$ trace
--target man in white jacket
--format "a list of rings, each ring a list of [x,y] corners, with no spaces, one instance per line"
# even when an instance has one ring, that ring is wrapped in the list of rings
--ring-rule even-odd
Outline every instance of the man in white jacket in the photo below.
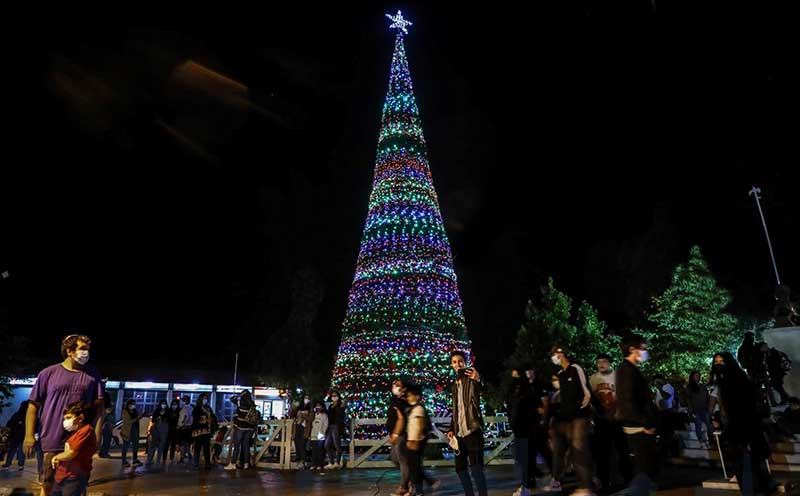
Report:
[[[191,460],[191,456],[189,450],[190,445],[193,420],[192,414],[193,408],[191,404],[191,398],[185,394],[181,400],[181,409],[179,415],[177,426],[178,438],[180,443],[181,449],[180,459],[178,463],[184,463],[185,458]]]

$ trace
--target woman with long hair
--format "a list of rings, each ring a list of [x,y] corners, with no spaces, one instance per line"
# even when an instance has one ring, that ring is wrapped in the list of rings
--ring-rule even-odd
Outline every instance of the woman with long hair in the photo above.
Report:
[[[725,444],[723,456],[727,465],[731,466],[740,488],[744,494],[760,493],[765,494],[777,493],[777,485],[769,472],[767,461],[771,453],[763,428],[761,415],[758,408],[759,392],[730,352],[714,354],[711,376],[717,385],[723,420],[723,430],[722,439]],[[754,488],[743,488],[744,472],[747,467],[748,457],[753,475]]]

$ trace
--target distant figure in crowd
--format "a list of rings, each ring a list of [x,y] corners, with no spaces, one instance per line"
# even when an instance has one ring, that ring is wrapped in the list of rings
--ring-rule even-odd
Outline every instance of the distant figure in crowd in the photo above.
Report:
[[[62,362],[45,368],[39,373],[30,395],[26,417],[26,428],[23,446],[26,456],[31,457],[36,450],[37,441],[35,435],[39,432],[38,442],[43,453],[41,495],[49,496],[52,490],[55,473],[52,467],[52,458],[64,450],[64,443],[68,433],[62,428],[63,413],[69,405],[81,400],[93,408],[93,413],[86,421],[95,423],[95,439],[100,439],[102,435],[104,392],[101,376],[97,369],[88,363],[90,356],[91,340],[87,335],[73,334],[64,338],[61,343]]]
[[[328,416],[325,410],[324,402],[315,402],[313,417],[311,424],[310,439],[312,450],[312,470],[323,470],[323,451],[326,438],[326,433],[329,426]]]
[[[15,457],[17,458],[18,470],[23,470],[26,458],[23,448],[23,444],[25,433],[25,422],[28,406],[28,400],[24,400],[18,409],[7,422],[6,427],[10,429],[8,436],[6,460],[1,469],[5,470],[9,469]]]
[[[794,397],[790,397],[788,401],[788,405],[783,414],[778,420],[778,424],[786,431],[794,435],[800,434],[800,398]]]
[[[63,452],[55,455],[50,459],[51,467],[55,472],[54,477],[55,483],[52,494],[56,496],[83,496],[87,488],[92,468],[92,458],[97,449],[97,439],[93,427],[86,421],[96,414],[96,407],[82,401],[78,401],[69,405],[64,411],[62,425],[68,435]]]
[[[167,412],[168,432],[169,460],[173,463],[176,449],[179,444],[179,437],[178,424],[180,417],[180,401],[176,398],[171,401],[169,411]]]
[[[99,455],[102,458],[109,458],[110,456],[109,452],[113,435],[113,430],[116,423],[116,417],[114,413],[114,409],[108,397],[106,397],[102,429],[102,440]]]
[[[675,389],[665,378],[662,374],[654,374],[653,379],[655,387],[655,402],[658,412],[658,423],[657,428],[661,443],[661,454],[666,457],[677,455],[680,449],[679,442],[675,436],[676,411],[678,403],[676,398]]]
[[[709,410],[710,400],[709,392],[705,385],[701,383],[699,371],[692,371],[689,376],[689,380],[685,390],[685,394],[688,410],[694,423],[697,439],[705,450],[710,448],[710,437],[713,432]],[[703,435],[702,429],[704,425],[707,432]]]
[[[334,390],[330,395],[331,402],[327,410],[329,424],[327,430],[325,444],[329,462],[324,469],[338,469],[342,467],[341,462],[342,450],[341,443],[341,439],[345,432],[345,409],[338,392]]]
[[[123,440],[122,455],[122,467],[125,468],[132,466],[127,460],[127,455],[129,448],[132,450],[132,465],[135,467],[142,464],[138,457],[140,433],[139,420],[144,417],[144,412],[139,413],[134,399],[129,399],[122,414],[122,426],[120,430],[120,434]]]
[[[178,463],[182,464],[186,461],[192,461],[192,456],[190,450],[190,446],[192,442],[192,428],[194,423],[193,414],[194,408],[191,402],[190,396],[184,395],[181,400],[181,407],[177,427],[178,437],[180,444],[180,459]]]
[[[208,395],[204,393],[199,396],[196,406],[192,413],[193,422],[192,427],[192,436],[194,440],[194,466],[199,469],[201,450],[204,457],[205,462],[204,469],[211,469],[210,447],[211,437],[217,428],[217,422],[216,417],[210,407],[209,402]]]
[[[244,467],[245,469],[249,468],[250,452],[250,441],[257,426],[258,422],[258,414],[255,404],[252,399],[250,391],[246,390],[239,395],[235,395],[229,400],[237,407],[233,418],[234,428],[233,434],[234,438],[234,446],[232,458],[229,463],[224,470],[233,470]]]
[[[290,417],[294,419],[294,440],[297,463],[304,467],[306,463],[308,437],[310,432],[312,417],[312,407],[309,395],[304,395],[304,397],[294,405],[290,413]]]
[[[228,426],[221,426],[218,430],[214,435],[213,439],[212,448],[212,457],[211,464],[214,465],[221,463],[220,458],[224,441],[228,431]]]
[[[166,452],[168,444],[169,427],[168,412],[166,399],[160,401],[158,406],[150,418],[150,423],[148,429],[148,441],[149,443],[146,464],[146,468],[152,466],[154,454],[156,459],[156,464],[165,463],[166,459]]]
[[[403,425],[401,419],[408,407],[408,404],[405,398],[406,390],[403,379],[395,379],[392,384],[392,393],[387,411],[387,430],[390,435],[390,440],[391,448],[390,457],[393,462],[399,465],[400,471],[400,484],[396,490],[392,493],[392,496],[405,496],[409,491],[410,479],[408,463],[403,450],[406,440],[406,433]]]

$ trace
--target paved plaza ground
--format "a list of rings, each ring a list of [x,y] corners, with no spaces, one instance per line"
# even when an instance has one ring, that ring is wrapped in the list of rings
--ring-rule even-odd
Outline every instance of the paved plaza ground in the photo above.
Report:
[[[120,496],[137,495],[160,496],[216,495],[225,496],[259,494],[289,496],[387,496],[398,484],[397,470],[365,469],[332,471],[321,473],[305,471],[281,471],[262,469],[232,472],[226,472],[220,467],[206,471],[175,464],[166,464],[162,470],[129,469],[121,470],[119,458],[96,459],[88,496]],[[703,490],[701,486],[703,480],[718,476],[718,470],[686,467],[666,467],[659,494],[663,496],[701,495],[705,496],[730,495],[735,492]],[[15,495],[38,495],[37,471],[35,461],[29,461],[23,471],[17,471],[15,465],[8,471],[0,473],[0,496]],[[490,496],[510,496],[516,486],[512,466],[493,466],[486,469]],[[452,468],[436,468],[428,471],[442,483],[434,490],[425,492],[435,496],[455,496],[463,493]],[[570,488],[566,486],[564,494],[569,494]]]

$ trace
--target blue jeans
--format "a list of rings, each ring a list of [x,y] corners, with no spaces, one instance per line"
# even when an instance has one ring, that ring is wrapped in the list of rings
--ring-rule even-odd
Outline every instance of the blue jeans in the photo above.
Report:
[[[54,483],[53,490],[50,496],[82,496],[84,493],[88,485],[88,479],[79,477],[77,478],[70,478],[62,480],[60,483]]]
[[[18,444],[16,445],[11,445],[9,447],[5,464],[3,466],[7,468],[10,467],[15,456],[17,457],[19,467],[24,467],[25,461],[25,455],[23,449],[22,444]]]
[[[138,460],[139,438],[139,434],[138,430],[132,430],[130,436],[129,440],[123,440],[122,455],[122,462],[123,464],[127,463],[127,457],[128,449],[131,448],[132,450],[132,461],[136,462]]]
[[[702,432],[702,425],[705,425],[707,430],[706,435],[706,441],[710,442],[710,438],[713,432],[713,428],[711,424],[710,417],[706,410],[701,410],[694,413],[694,421],[696,433],[698,441],[703,441]]]
[[[253,430],[251,429],[243,429],[236,427],[234,429],[234,444],[233,455],[230,463],[243,464],[249,464],[250,460],[250,443],[252,438]]]

